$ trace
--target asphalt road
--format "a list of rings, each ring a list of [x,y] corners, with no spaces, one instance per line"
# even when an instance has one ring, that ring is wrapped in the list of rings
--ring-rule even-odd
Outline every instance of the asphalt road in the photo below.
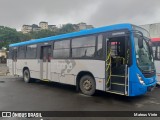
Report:
[[[131,111],[129,110],[138,111],[144,110],[155,111],[159,111],[160,109],[160,88],[157,88],[153,91],[142,96],[134,97],[129,97],[121,96],[103,92],[97,91],[95,95],[91,97],[76,92],[76,88],[73,86],[65,85],[54,83],[39,82],[31,83],[24,83],[23,79],[21,78],[10,76],[0,76],[0,111],[118,111],[116,110],[123,111]]]
[[[157,88],[153,91],[143,96],[135,97],[127,97],[123,96],[115,95],[108,93],[97,91],[95,95],[93,97],[82,95],[84,94],[78,93],[76,92],[76,88],[73,86],[65,85],[54,83],[37,82],[35,83],[24,83],[23,79],[15,77],[8,76],[4,77],[0,76],[0,111],[4,110],[6,111],[10,110],[17,111],[25,110],[23,111],[37,111],[41,110],[46,111],[58,111],[62,110],[67,111],[74,111],[78,110],[85,111],[114,111],[118,110],[125,111],[131,110],[131,108],[136,111],[139,110],[149,110],[153,111],[160,110],[160,88]]]
[[[86,96],[80,93],[76,92],[76,88],[73,86],[66,85],[55,83],[39,82],[39,81],[32,83],[25,83],[22,78],[11,76],[0,76],[0,111],[147,111],[160,111],[160,87],[157,87],[154,91],[150,92],[145,95],[136,97],[127,97],[108,93],[97,91],[96,92],[94,96]],[[82,118],[74,118],[74,120],[79,120]],[[96,118],[88,118],[87,119],[91,120],[94,119],[98,119]],[[128,120],[128,118],[123,118],[123,120]],[[66,120],[70,120],[70,118],[65,118]],[[148,119],[148,120],[151,118],[144,118],[145,120]],[[49,120],[54,118],[46,119]],[[21,119],[14,119],[16,120],[20,120]],[[1,118],[3,120],[7,120],[2,118]],[[152,120],[156,119],[158,118],[154,118]],[[55,119],[59,119],[61,118],[57,118]],[[104,119],[106,120],[106,118],[102,118]],[[135,119],[134,117],[133,120]],[[142,119],[141,117],[140,120]]]

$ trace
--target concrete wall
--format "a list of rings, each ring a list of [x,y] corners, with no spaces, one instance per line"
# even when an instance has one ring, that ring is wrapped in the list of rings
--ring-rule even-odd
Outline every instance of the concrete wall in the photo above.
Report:
[[[148,31],[149,31],[151,38],[159,38],[160,36],[160,23],[156,23],[152,24],[140,25],[142,27]]]

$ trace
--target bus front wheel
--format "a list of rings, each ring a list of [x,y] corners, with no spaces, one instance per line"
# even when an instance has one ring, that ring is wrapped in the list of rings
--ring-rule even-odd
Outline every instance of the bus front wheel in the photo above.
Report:
[[[23,72],[23,78],[26,83],[30,83],[31,81],[29,69],[25,69]]]
[[[96,89],[95,79],[94,81],[93,77],[89,76],[90,75],[87,75],[83,76],[80,80],[80,89],[82,93],[86,95],[90,95],[90,96],[94,94]]]

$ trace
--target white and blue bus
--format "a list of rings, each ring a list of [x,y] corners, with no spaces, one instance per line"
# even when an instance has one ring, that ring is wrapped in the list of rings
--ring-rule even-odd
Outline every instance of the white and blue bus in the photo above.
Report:
[[[95,90],[99,90],[112,93],[128,96],[133,96],[142,95],[149,91],[153,90],[157,82],[152,50],[149,46],[149,41],[150,41],[148,33],[145,29],[139,27],[131,24],[118,24],[114,25],[91,29],[60,35],[38,39],[12,44],[9,45],[9,58],[7,62],[9,70],[12,75],[16,75],[23,76],[25,82],[32,82],[33,78],[34,78],[46,81],[51,81],[65,84],[74,85],[80,91],[84,94],[89,95],[93,95],[95,92]]]

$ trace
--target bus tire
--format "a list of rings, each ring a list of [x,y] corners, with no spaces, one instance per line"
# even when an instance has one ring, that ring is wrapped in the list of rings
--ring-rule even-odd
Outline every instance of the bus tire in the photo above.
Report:
[[[94,94],[96,89],[96,85],[95,81],[93,77],[89,75],[86,75],[82,77],[81,77],[80,82],[79,86],[80,84],[80,89],[83,94],[88,95],[90,96]]]
[[[30,83],[31,82],[30,73],[29,69],[25,69],[23,72],[23,78],[26,83]]]

